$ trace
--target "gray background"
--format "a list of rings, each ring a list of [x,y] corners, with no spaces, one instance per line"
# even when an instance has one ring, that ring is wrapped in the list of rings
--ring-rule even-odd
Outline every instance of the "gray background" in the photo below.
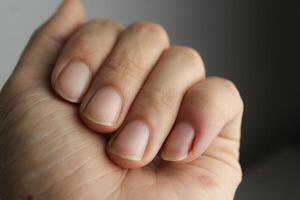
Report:
[[[295,40],[297,34],[293,27],[297,24],[294,15],[296,6],[276,0],[242,0],[191,0],[187,1],[181,0],[84,0],[89,18],[112,18],[126,25],[137,20],[148,20],[157,22],[163,25],[169,33],[172,43],[192,46],[200,52],[206,63],[208,75],[216,75],[223,76],[232,80],[238,85],[246,105],[243,130],[242,147],[241,151],[242,155],[241,160],[245,174],[245,179],[238,192],[237,199],[273,199],[300,199],[296,186],[299,176],[299,159],[300,151],[296,144],[299,138],[296,123],[296,112],[299,108],[298,89],[296,75],[297,60]],[[28,0],[24,1],[14,0],[1,0],[0,15],[0,56],[0,89],[16,63],[21,52],[34,29],[44,21],[55,10],[60,0]]]

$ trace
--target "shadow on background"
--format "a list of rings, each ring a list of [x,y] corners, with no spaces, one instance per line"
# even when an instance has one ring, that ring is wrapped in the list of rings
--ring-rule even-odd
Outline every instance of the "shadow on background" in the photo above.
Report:
[[[265,1],[255,1],[256,5],[243,11],[248,10],[248,23],[253,25],[252,29],[243,30],[241,36],[238,40],[237,49],[244,51],[243,48],[248,50],[241,62],[254,63],[246,67],[247,72],[246,77],[241,78],[238,73],[233,75],[240,84],[243,95],[246,103],[246,107],[243,130],[243,135],[241,153],[241,159],[245,174],[245,178],[238,191],[236,199],[246,200],[259,199],[269,200],[300,199],[298,186],[300,177],[299,171],[300,167],[299,131],[297,122],[299,110],[299,73],[297,60],[299,59],[299,31],[297,30],[299,20],[296,2],[275,0],[276,1],[267,0]],[[237,23],[242,23],[243,20],[237,19]],[[242,27],[241,24],[236,27]]]

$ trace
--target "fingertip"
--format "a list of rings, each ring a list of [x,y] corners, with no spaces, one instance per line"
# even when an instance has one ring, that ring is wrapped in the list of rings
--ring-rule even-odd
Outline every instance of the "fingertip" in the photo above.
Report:
[[[84,23],[85,19],[85,11],[80,1],[78,0],[64,0],[57,9],[50,19],[45,23],[43,27],[49,36],[56,40],[60,42],[65,42],[65,41],[71,33],[75,31],[80,25]]]
[[[82,109],[80,109],[80,117],[84,124],[93,131],[98,133],[101,134],[110,134],[117,130],[118,128],[118,126],[109,124],[101,124],[97,123],[89,116],[82,111]]]
[[[108,154],[113,161],[117,164],[122,167],[131,169],[134,168],[139,168],[144,166],[150,162],[146,152],[147,150],[150,134],[150,130],[147,124],[140,120],[135,120],[130,122],[126,125],[111,138],[107,146],[107,150]]]
[[[58,7],[55,13],[62,13],[67,9],[72,9],[73,12],[76,12],[71,14],[76,14],[80,19],[84,20],[85,18],[85,10],[81,1],[82,0],[63,0],[61,4]]]
[[[115,154],[110,148],[107,148],[107,153],[111,161],[120,167],[126,169],[136,169],[144,167],[147,164],[142,161],[133,159],[131,159],[125,158],[120,156],[119,154]]]
[[[56,79],[54,76],[54,80],[52,82],[53,87],[56,92],[63,98],[68,101],[74,103],[79,103],[87,90],[90,84],[92,77],[92,75],[90,71],[88,66],[86,64],[79,62],[73,62],[64,67],[62,71],[58,76]]]
[[[113,87],[109,86],[105,86],[100,88],[93,93],[86,95],[80,108],[81,117],[86,124],[88,126],[95,131],[104,133],[111,132],[115,131],[120,125],[119,123],[120,119],[121,111],[122,113],[123,98],[119,91]]]
[[[115,149],[111,147],[111,144],[113,139],[111,139],[111,140],[108,144],[106,150],[107,154],[112,162],[119,166],[120,167],[126,169],[135,169],[144,167],[149,162],[145,162],[143,159],[137,158],[133,156],[127,156],[121,153],[116,151]]]
[[[162,159],[166,161],[174,161],[172,162],[178,161],[182,161],[186,159],[190,151],[193,146],[193,142],[195,137],[195,131],[193,125],[187,122],[181,122],[176,124],[166,140],[164,144],[163,149],[161,155]]]

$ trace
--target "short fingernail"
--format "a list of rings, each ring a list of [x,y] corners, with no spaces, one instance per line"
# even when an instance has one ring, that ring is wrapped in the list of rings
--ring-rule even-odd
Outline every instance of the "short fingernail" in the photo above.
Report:
[[[163,150],[161,156],[164,160],[171,161],[177,161],[184,160],[187,156],[189,152],[191,145],[192,145],[195,134],[194,128],[188,123],[184,122],[182,122],[175,125],[175,126],[171,132],[163,148]]]
[[[114,154],[122,158],[130,160],[141,160],[143,157],[146,148],[148,143],[149,136],[149,132],[150,132],[148,127],[144,122],[140,121],[133,121],[126,125],[123,129],[114,140],[111,145],[110,147],[110,151]]]
[[[72,102],[79,102],[82,96],[86,90],[91,80],[91,73],[88,66],[86,64],[79,62],[72,62],[64,68],[58,77],[54,84],[56,86],[54,86],[57,92],[63,97],[68,100]]]
[[[90,100],[84,109],[83,112],[86,118],[97,124],[99,124],[107,126],[113,126],[117,120],[120,114],[122,103],[122,99],[119,93],[112,87],[107,86],[109,87],[100,88]]]

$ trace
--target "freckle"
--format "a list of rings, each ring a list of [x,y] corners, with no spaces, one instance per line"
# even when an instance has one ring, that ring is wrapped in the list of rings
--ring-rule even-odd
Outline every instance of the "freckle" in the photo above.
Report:
[[[201,184],[206,187],[212,187],[216,184],[215,183],[212,177],[207,175],[200,175],[202,176],[198,176],[198,182],[199,180]]]
[[[33,200],[33,197],[30,195],[28,195],[27,198],[27,200]]]

